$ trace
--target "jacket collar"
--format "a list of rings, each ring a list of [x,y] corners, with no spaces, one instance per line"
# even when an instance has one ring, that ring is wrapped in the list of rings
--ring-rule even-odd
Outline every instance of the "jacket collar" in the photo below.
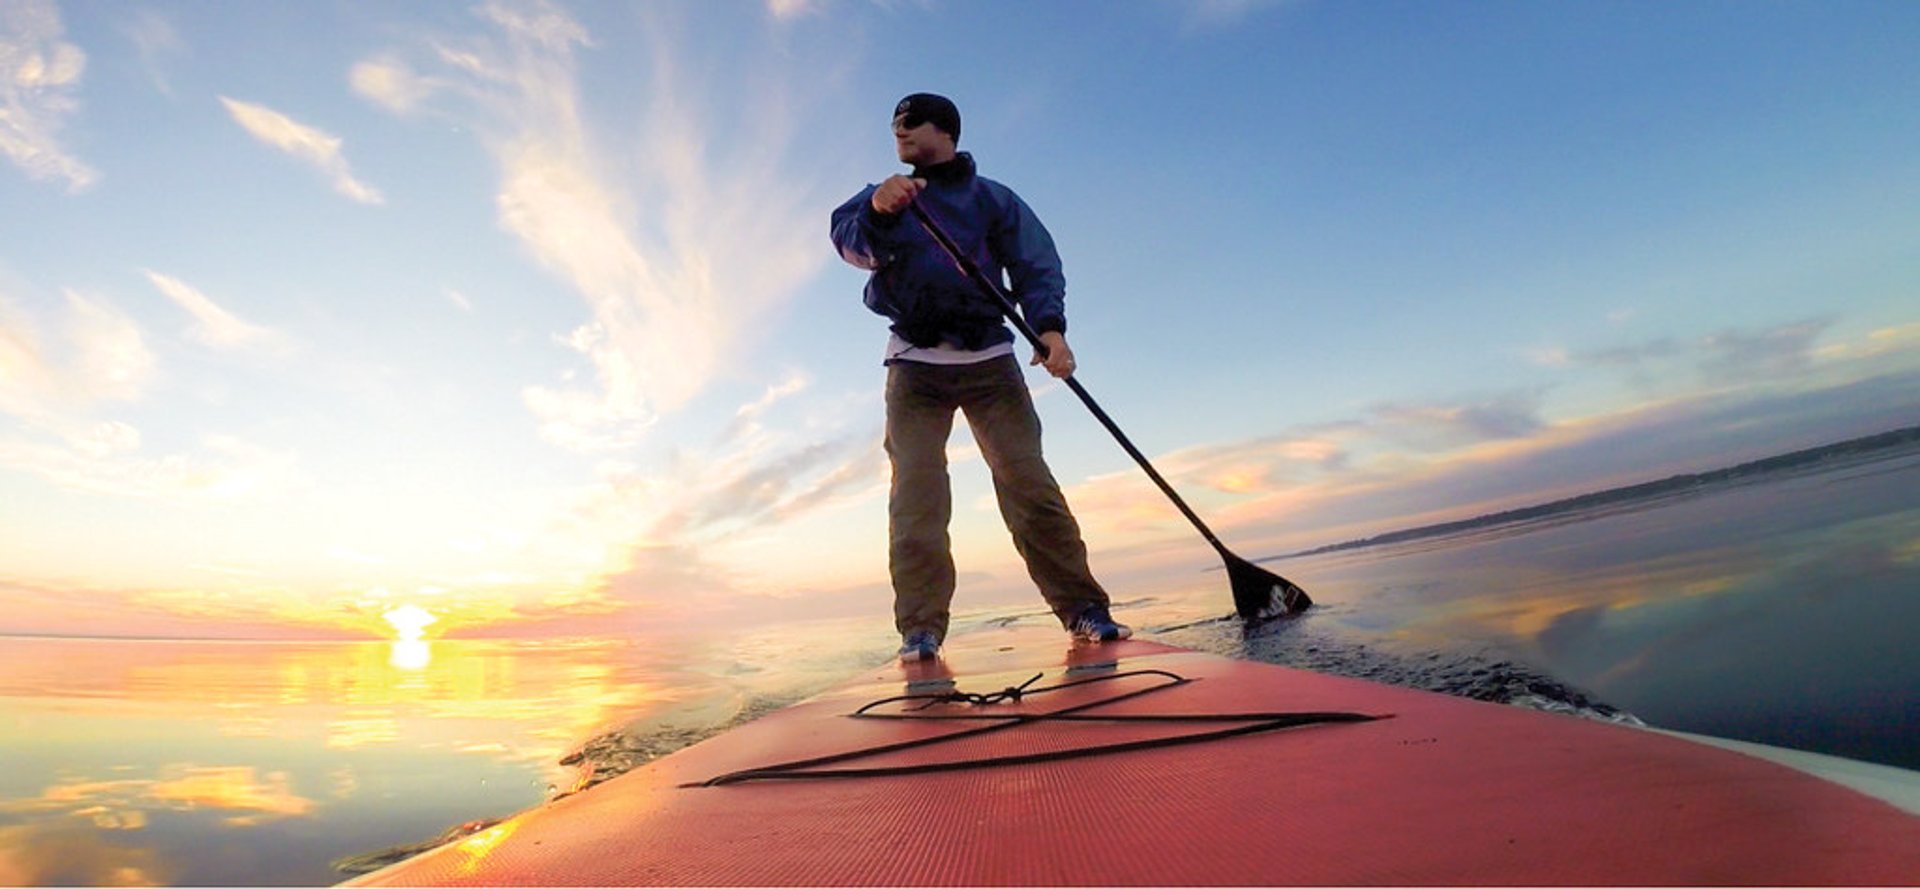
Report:
[[[955,157],[945,162],[929,166],[915,168],[913,175],[919,178],[924,178],[938,184],[953,184],[961,182],[976,176],[975,164],[969,152],[958,152]]]

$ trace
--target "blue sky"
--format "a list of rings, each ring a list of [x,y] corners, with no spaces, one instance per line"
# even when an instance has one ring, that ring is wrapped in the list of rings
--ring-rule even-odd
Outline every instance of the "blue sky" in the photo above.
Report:
[[[884,322],[859,304],[860,275],[832,255],[826,215],[848,195],[898,169],[886,128],[894,100],[921,89],[952,96],[965,118],[960,146],[1035,207],[1063,251],[1079,378],[1240,553],[1258,556],[1911,425],[1920,405],[1920,8],[1908,3],[814,2],[93,4],[13,0],[0,17],[0,587],[19,604],[0,631],[218,635],[392,633],[381,615],[410,604],[438,617],[429,634],[625,632],[885,609],[884,456],[878,451]],[[1202,582],[1215,558],[1064,389],[1033,372],[1051,460],[1087,532],[1097,570],[1118,595]],[[962,603],[1032,599],[966,434],[953,439]]]

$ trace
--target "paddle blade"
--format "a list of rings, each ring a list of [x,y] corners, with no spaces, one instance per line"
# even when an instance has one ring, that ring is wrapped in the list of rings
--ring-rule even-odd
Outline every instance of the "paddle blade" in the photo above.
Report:
[[[1282,577],[1236,556],[1227,555],[1226,568],[1231,584],[1236,610],[1241,618],[1248,621],[1262,620],[1288,613],[1297,613],[1311,607],[1313,601],[1302,588]]]

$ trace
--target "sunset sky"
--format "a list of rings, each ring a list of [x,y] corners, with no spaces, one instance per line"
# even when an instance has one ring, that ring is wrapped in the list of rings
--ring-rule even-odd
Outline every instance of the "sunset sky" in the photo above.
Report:
[[[393,636],[396,610],[428,636],[634,634],[885,610],[885,460],[880,448],[883,321],[860,305],[861,273],[839,262],[826,238],[830,210],[895,170],[888,117],[899,96],[924,89],[953,97],[964,118],[960,147],[1034,206],[1062,249],[1079,378],[1239,553],[1257,557],[1801,448],[1920,423],[1920,3],[1560,3],[793,0],[746,2],[96,3],[8,0],[0,6],[0,597],[0,633],[266,637]],[[1065,389],[1032,370],[1050,457],[1116,599],[1163,584],[1206,584],[1214,556]],[[969,436],[953,439],[961,603],[1036,601],[1002,528]]]

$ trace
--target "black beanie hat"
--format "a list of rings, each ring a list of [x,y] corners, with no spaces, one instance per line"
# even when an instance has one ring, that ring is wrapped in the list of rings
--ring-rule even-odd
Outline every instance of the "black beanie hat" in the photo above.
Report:
[[[893,113],[895,120],[905,116],[904,124],[909,129],[928,122],[952,136],[956,143],[960,137],[961,125],[960,115],[954,103],[945,97],[929,93],[917,93],[904,97],[896,106]]]

